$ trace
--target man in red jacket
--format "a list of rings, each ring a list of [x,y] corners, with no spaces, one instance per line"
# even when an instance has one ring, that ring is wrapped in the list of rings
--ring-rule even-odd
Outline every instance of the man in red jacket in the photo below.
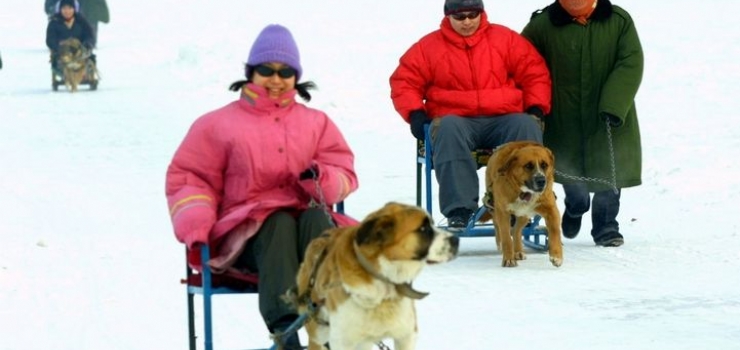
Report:
[[[412,134],[418,139],[424,139],[424,125],[429,123],[434,152],[433,159],[439,190],[440,211],[448,218],[448,227],[455,232],[464,229],[478,205],[479,197],[479,183],[476,164],[469,152],[478,148],[494,148],[509,141],[528,140],[542,143],[541,118],[550,112],[551,98],[551,80],[544,60],[530,43],[517,33],[503,26],[489,23],[482,0],[445,0],[444,16],[439,29],[428,34],[412,45],[400,59],[399,65],[390,78],[391,94],[395,109],[410,125]]]

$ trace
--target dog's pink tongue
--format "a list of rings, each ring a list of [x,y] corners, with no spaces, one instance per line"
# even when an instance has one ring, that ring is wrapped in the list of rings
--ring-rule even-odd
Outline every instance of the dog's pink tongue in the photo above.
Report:
[[[528,201],[532,198],[532,194],[528,192],[521,192],[519,198],[524,201]]]

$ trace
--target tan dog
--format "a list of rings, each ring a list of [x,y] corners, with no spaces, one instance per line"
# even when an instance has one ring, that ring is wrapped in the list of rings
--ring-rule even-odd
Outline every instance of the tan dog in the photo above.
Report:
[[[502,267],[517,267],[517,260],[523,260],[527,258],[523,251],[522,230],[532,217],[538,214],[545,220],[548,234],[549,257],[552,264],[558,268],[563,262],[561,238],[561,219],[553,190],[554,176],[554,156],[550,150],[538,143],[526,141],[518,141],[505,144],[495,150],[487,165],[485,182],[487,194],[485,198],[491,198],[493,203],[485,202],[490,216],[485,215],[479,221],[486,221],[492,217],[494,222],[497,246],[503,255]],[[517,217],[512,232],[511,215]]]
[[[90,55],[89,51],[85,48],[79,40],[75,38],[69,38],[60,42],[58,56],[58,65],[62,70],[64,79],[64,83],[70,92],[74,92],[78,90],[78,86],[83,82],[89,73],[95,71],[94,63],[89,59]]]
[[[386,338],[394,339],[395,350],[415,350],[417,331],[415,300],[427,295],[414,290],[410,285],[426,265],[450,261],[456,257],[459,243],[458,238],[447,232],[436,228],[426,211],[415,206],[396,203],[389,203],[380,209],[370,214],[357,226],[332,229],[315,239],[307,248],[305,258],[297,276],[297,301],[300,313],[314,310],[305,325],[309,338],[309,350],[327,349],[323,345],[330,344],[330,350],[370,350],[374,344]]]

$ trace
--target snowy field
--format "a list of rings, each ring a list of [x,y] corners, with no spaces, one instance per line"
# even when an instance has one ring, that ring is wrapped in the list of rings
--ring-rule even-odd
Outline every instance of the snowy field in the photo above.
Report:
[[[415,0],[218,1],[205,3],[193,0],[109,1],[112,23],[100,26],[98,58],[102,79],[98,91],[52,92],[44,38],[46,19],[40,1],[4,0],[0,18],[0,50],[4,63],[0,80],[0,350],[135,349],[187,349],[185,290],[178,280],[184,275],[183,248],[172,235],[164,193],[164,173],[174,151],[193,119],[238,97],[226,87],[240,77],[252,40],[266,23],[281,23],[292,29],[301,51],[304,77],[319,84],[310,105],[325,111],[338,123],[356,154],[360,189],[346,201],[347,212],[360,219],[389,200],[415,203],[414,140],[391,105],[388,79],[400,56],[414,41],[440,25],[443,1]],[[737,217],[740,198],[740,101],[740,28],[735,24],[740,2],[734,0],[616,1],[633,14],[646,53],[645,75],[637,100],[643,139],[643,186],[623,190],[620,221],[626,244],[618,249],[594,247],[588,219],[580,236],[564,242],[565,265],[553,268],[545,254],[533,253],[515,269],[502,269],[493,238],[463,238],[460,257],[451,263],[428,268],[414,285],[431,296],[419,302],[419,349],[740,349],[740,237]],[[216,348],[243,349],[270,345],[253,296],[219,296],[214,305]],[[548,4],[548,0],[487,1],[490,20],[521,31],[532,11]]]

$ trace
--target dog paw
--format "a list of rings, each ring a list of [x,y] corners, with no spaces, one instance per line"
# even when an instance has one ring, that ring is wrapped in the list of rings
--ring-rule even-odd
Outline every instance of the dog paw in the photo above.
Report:
[[[526,254],[523,252],[518,252],[516,253],[515,254],[515,259],[518,260],[526,260]]]
[[[515,259],[503,259],[502,262],[502,267],[517,267],[518,265],[517,260]]]
[[[563,262],[563,258],[560,258],[551,256],[550,258],[550,262],[556,267],[560,267],[561,266]]]

